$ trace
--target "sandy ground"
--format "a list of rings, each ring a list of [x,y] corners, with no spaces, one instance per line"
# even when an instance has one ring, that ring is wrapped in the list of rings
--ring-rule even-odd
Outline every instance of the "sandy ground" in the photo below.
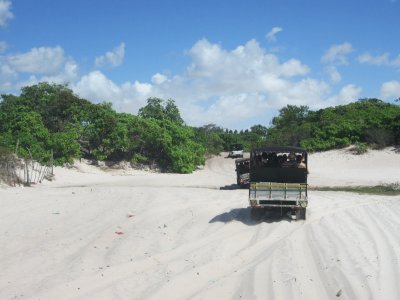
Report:
[[[189,175],[163,174],[126,170],[104,172],[84,164],[78,164],[76,169],[55,169],[56,180],[28,188],[0,188],[0,299],[303,299],[400,299],[400,196],[379,196],[340,192],[311,192],[306,221],[297,221],[270,213],[258,222],[250,219],[247,190],[233,189],[235,181],[234,160],[221,156],[208,160],[205,168]],[[309,184],[314,186],[356,185],[391,183],[400,181],[400,154],[390,149],[371,152],[363,156],[352,156],[344,150],[311,154]]]

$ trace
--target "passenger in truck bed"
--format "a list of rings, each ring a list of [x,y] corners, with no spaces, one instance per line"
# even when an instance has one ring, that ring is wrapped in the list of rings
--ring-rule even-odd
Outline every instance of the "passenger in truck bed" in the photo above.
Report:
[[[304,162],[304,157],[303,159],[302,155],[297,155],[296,157],[297,167],[300,168],[306,168],[306,166]]]
[[[283,163],[282,166],[283,167],[297,167],[297,165],[296,156],[294,152],[290,152],[288,158],[288,160]]]

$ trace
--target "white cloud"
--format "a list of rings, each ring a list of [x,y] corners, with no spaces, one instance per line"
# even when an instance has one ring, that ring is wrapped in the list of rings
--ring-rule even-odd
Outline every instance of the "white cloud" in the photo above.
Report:
[[[0,78],[4,80],[9,80],[16,79],[17,77],[17,72],[11,68],[7,65],[6,64],[2,64],[0,67]]]
[[[268,92],[248,92],[216,95],[211,97],[212,101],[210,105],[203,106],[201,101],[195,101],[190,103],[177,101],[183,117],[190,124],[201,126],[208,123],[216,123],[221,126],[228,128],[238,129],[258,123],[267,123],[270,117],[277,112],[277,110],[288,104],[295,105],[307,105],[312,108],[319,108],[323,106],[323,100],[329,91],[329,87],[325,83],[311,79],[306,79],[295,82],[270,78],[273,80],[268,82],[270,87]]]
[[[140,107],[144,106],[147,98],[151,96],[152,88],[151,84],[145,83],[141,83],[137,81],[133,83],[127,82],[120,85],[115,84],[112,80],[108,79],[101,71],[93,71],[88,74],[83,76],[77,83],[72,86],[73,90],[82,97],[90,100],[96,103],[106,101],[114,103],[114,108],[118,110],[132,113],[136,113]]]
[[[391,61],[389,53],[382,53],[384,54],[374,56],[368,53],[365,53],[361,55],[358,58],[359,63],[380,66],[386,66],[399,67],[400,65],[400,55],[399,55]]]
[[[78,79],[79,67],[75,62],[71,61],[67,61],[64,66],[62,70],[57,74],[53,75],[38,76],[34,75],[30,75],[28,79],[20,82],[17,85],[18,88],[31,85],[37,84],[40,82],[47,82],[57,84],[67,84],[69,85]]]
[[[130,82],[118,85],[109,79],[101,72],[95,71],[84,76],[72,87],[80,96],[97,102],[106,101],[113,101],[115,109],[122,111],[136,113],[140,107],[144,106],[148,97],[172,98],[176,101],[183,117],[188,124],[195,125],[202,125],[213,122],[226,127],[238,126],[238,122],[246,122],[255,118],[261,118],[273,110],[287,104],[305,104],[309,105],[320,102],[329,90],[326,84],[317,80],[301,78],[309,73],[309,68],[298,60],[292,58],[281,63],[276,55],[266,52],[256,41],[252,40],[229,51],[216,44],[211,43],[204,39],[194,44],[192,48],[187,52],[191,62],[183,74],[169,77],[157,72],[151,79],[152,83]],[[300,76],[300,81],[294,80]]]
[[[340,82],[342,78],[340,73],[337,67],[339,65],[348,65],[348,55],[354,51],[353,46],[349,43],[344,43],[342,44],[334,45],[329,48],[322,57],[321,60],[322,63],[326,64],[324,71],[328,74],[329,78],[332,83],[336,83]]]
[[[3,90],[3,91],[12,89],[13,85],[13,81],[17,79],[18,75],[17,72],[16,72],[9,66],[5,64],[1,64],[0,67],[0,89]]]
[[[323,55],[322,59],[321,59],[323,63],[327,63],[341,65],[346,65],[348,64],[347,55],[354,51],[353,46],[349,43],[343,43],[343,44],[331,46],[329,50]]]
[[[161,84],[165,82],[168,78],[164,75],[159,73],[156,73],[156,74],[152,76],[152,82],[156,84]]]
[[[398,81],[392,80],[394,81],[389,81],[382,84],[380,94],[381,94],[381,98],[385,100],[391,100],[400,98],[400,81]]]
[[[276,34],[284,30],[280,27],[273,27],[270,32],[269,31],[266,35],[267,40],[271,42],[277,41],[276,40]]]
[[[14,16],[11,11],[11,1],[7,0],[0,0],[0,27],[4,27],[6,26],[8,21],[11,20]]]
[[[202,39],[195,44],[189,51],[189,55],[192,59],[192,63],[188,69],[189,73],[194,77],[208,77],[213,75],[215,68],[220,67],[216,63],[220,63],[226,53],[219,45],[209,43],[206,39]]]
[[[324,102],[321,102],[321,107],[332,106],[348,104],[348,103],[353,102],[359,99],[362,91],[362,89],[352,84],[350,84],[343,87],[338,94],[330,97]]]
[[[147,96],[145,95],[150,95],[150,94],[152,90],[152,85],[147,83],[141,83],[137,81],[135,81],[133,85],[135,91],[142,95]]]
[[[13,55],[8,56],[6,60],[8,64],[12,68],[16,71],[24,73],[55,74],[61,70],[66,59],[64,56],[64,50],[59,46],[52,48],[48,47],[32,48],[29,52],[21,54]]]
[[[294,59],[290,59],[282,64],[281,67],[281,72],[282,76],[287,77],[297,76],[301,75],[305,75],[309,73],[309,67],[303,64],[298,60]]]
[[[275,81],[275,78],[288,78],[298,76],[304,76],[309,72],[309,68],[296,59],[291,59],[285,62],[281,63],[276,55],[266,52],[255,40],[251,40],[244,45],[230,51],[222,49],[220,45],[210,43],[204,39],[199,41],[191,48],[189,52],[192,62],[188,68],[186,76],[192,80],[196,85],[207,85],[211,93],[250,92],[267,91],[269,78]]]
[[[122,64],[125,54],[125,43],[121,43],[120,45],[116,47],[111,51],[108,52],[104,55],[95,58],[95,65],[98,67],[102,67],[107,66],[116,67]]]
[[[103,74],[99,71],[95,71],[83,76],[74,86],[74,90],[82,96],[91,100],[94,102],[99,102],[117,100],[120,92],[120,88]]]
[[[360,55],[358,58],[359,63],[362,63],[374,65],[385,65],[389,64],[389,54],[387,53],[377,56],[372,56],[371,54],[367,53]]]
[[[73,82],[78,78],[79,72],[79,68],[77,64],[75,62],[71,61],[67,61],[64,66],[62,71],[59,74],[51,76],[44,76],[39,79],[40,82],[46,81],[58,84],[65,84]]]
[[[112,101],[116,110],[136,113],[140,107],[144,106],[148,97],[159,97],[163,99],[171,98],[175,100],[185,121],[191,125],[199,126],[209,123],[216,123],[221,126],[232,128],[251,123],[267,122],[271,113],[288,104],[297,105],[307,105],[313,109],[357,99],[360,89],[352,85],[344,87],[339,95],[332,96],[329,85],[323,81],[306,77],[310,71],[308,66],[294,58],[281,62],[277,56],[268,52],[259,45],[257,41],[252,40],[231,50],[227,50],[202,38],[187,53],[191,61],[184,73],[170,77],[157,73],[151,77],[151,83],[127,82],[121,85],[116,84],[99,71],[92,72],[82,77],[74,86],[74,90],[82,97],[96,101]]]
[[[341,90],[338,96],[338,101],[335,103],[340,104],[346,104],[352,102],[353,102],[359,99],[362,91],[362,88],[354,85],[355,84],[350,84],[345,86],[341,89]]]
[[[156,97],[175,100],[185,121],[190,125],[199,126],[209,123],[215,123],[220,126],[239,129],[259,123],[265,124],[276,111],[286,105],[307,105],[313,109],[344,103],[358,99],[361,89],[353,85],[346,85],[337,95],[333,95],[329,83],[310,77],[310,68],[295,57],[281,62],[277,55],[266,50],[254,39],[233,49],[225,49],[221,45],[202,39],[195,43],[187,52],[190,62],[183,73],[165,75],[161,73],[155,73],[148,82],[130,81],[118,85],[99,70],[95,70],[81,76],[78,65],[70,58],[66,58],[61,48],[35,48],[24,54],[0,57],[0,87],[8,87],[14,80],[14,86],[33,84],[44,80],[57,83],[69,82],[72,89],[80,96],[94,102],[111,101],[116,110],[136,114],[139,108],[144,106],[148,97]],[[332,82],[338,82],[341,78],[333,64],[328,66]],[[15,83],[22,72],[32,76],[23,82]],[[333,62],[345,51],[336,51],[336,55],[331,55]],[[49,57],[56,61],[53,66],[45,65]]]
[[[64,55],[64,50],[58,46],[53,48],[47,47],[33,48],[28,52],[21,54],[15,54],[3,56],[0,56],[0,62],[1,66],[0,71],[0,86],[7,86],[7,90],[18,89],[22,87],[45,81],[52,83],[62,84],[71,83],[77,80],[79,73],[79,66],[70,58],[66,58]],[[27,73],[30,77],[25,77]]]
[[[333,83],[337,83],[341,81],[341,75],[337,69],[336,66],[330,65],[325,67],[325,71],[328,75],[330,79]]]
[[[193,105],[182,111],[185,116],[190,113],[190,122],[199,125],[204,125],[210,123],[217,123],[226,127],[230,127],[234,126],[240,121],[257,117],[261,117],[265,112],[270,107],[263,94],[257,93],[241,93],[243,94],[227,95],[221,95],[211,106],[204,108],[197,105]]]

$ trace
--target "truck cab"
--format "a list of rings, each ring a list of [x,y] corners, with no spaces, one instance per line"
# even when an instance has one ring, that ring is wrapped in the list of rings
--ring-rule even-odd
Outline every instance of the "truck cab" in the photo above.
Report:
[[[268,147],[260,149],[252,149],[250,153],[250,172],[249,203],[252,210],[252,215],[258,215],[264,209],[280,209],[281,213],[290,211],[292,215],[295,215],[297,220],[302,219],[306,220],[306,208],[308,204],[308,186],[307,181],[308,169],[307,165],[308,161],[308,156],[305,149],[297,147]]]

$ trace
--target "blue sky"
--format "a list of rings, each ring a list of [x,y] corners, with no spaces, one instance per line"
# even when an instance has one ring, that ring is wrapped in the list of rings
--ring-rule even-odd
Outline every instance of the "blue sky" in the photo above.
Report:
[[[139,108],[145,105],[148,96],[175,100],[187,124],[199,126],[211,123],[229,129],[245,129],[257,124],[268,125],[279,109],[287,105],[307,105],[312,109],[344,104],[363,98],[377,98],[390,102],[400,97],[400,1],[396,0],[266,0],[262,1],[214,0],[120,0],[116,1],[90,0],[81,1],[27,0],[0,0],[0,93],[20,94],[20,87],[44,81],[67,84],[80,96],[96,103],[104,101],[112,102],[116,110],[136,114]]]

